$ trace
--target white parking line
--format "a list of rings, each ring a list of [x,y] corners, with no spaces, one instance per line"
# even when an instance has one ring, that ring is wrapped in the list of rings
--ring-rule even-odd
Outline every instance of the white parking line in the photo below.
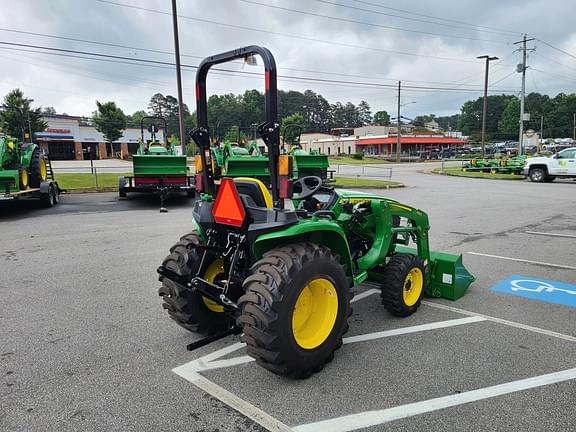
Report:
[[[543,262],[524,259],[508,257],[501,256],[489,254],[480,253],[476,252],[467,252],[467,254],[505,260],[539,265],[563,269],[576,270],[576,267],[574,266],[563,265]]]
[[[427,301],[423,301],[422,303],[432,307],[470,316],[480,317],[493,322],[541,334],[554,337],[572,342],[576,342],[576,337],[556,332],[549,330],[528,325],[495,317],[462,309],[439,303]]]
[[[380,293],[380,289],[376,289],[372,288],[374,289],[369,289],[361,293],[355,295],[351,302],[352,303],[365,298],[371,295],[375,294]]]
[[[576,379],[576,368],[548,374],[483,388],[466,392],[394,407],[381,410],[368,411],[293,427],[293,432],[319,432],[323,431],[338,432],[352,431],[430,412],[481,400],[495,397],[543,386]]]
[[[536,235],[547,236],[554,237],[569,238],[576,239],[576,235],[565,234],[557,233],[541,232],[529,231],[525,231],[525,233]]]

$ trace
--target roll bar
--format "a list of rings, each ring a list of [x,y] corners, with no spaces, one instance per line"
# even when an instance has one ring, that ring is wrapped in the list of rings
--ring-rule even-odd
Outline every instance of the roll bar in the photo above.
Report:
[[[275,59],[267,48],[253,45],[233,50],[205,58],[200,64],[197,71],[196,78],[197,126],[189,134],[199,147],[203,170],[203,182],[205,191],[210,194],[214,194],[215,188],[210,147],[207,107],[206,80],[208,72],[212,66],[252,55],[259,55],[263,61],[265,72],[265,105],[266,121],[258,126],[258,131],[268,148],[271,191],[275,207],[283,208],[283,201],[279,199],[279,189],[277,169],[279,155],[280,133],[278,117],[277,90],[277,73]]]
[[[144,126],[145,120],[151,119],[155,119],[160,120],[163,122],[164,126],[164,142],[168,143],[167,132],[167,121],[163,117],[155,116],[143,116],[140,123],[141,134],[141,138],[142,142],[145,142],[144,137]],[[156,135],[155,137],[155,132],[151,132],[152,137],[152,141],[155,141]],[[154,125],[155,126],[153,122],[152,125]]]

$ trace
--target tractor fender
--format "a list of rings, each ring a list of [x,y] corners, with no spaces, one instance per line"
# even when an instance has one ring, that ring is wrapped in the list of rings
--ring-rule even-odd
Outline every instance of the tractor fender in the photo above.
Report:
[[[340,262],[346,266],[347,275],[352,275],[352,261],[348,243],[341,227],[336,223],[329,220],[317,218],[312,218],[307,220],[280,230],[259,235],[254,242],[252,247],[252,251],[256,259],[260,259],[268,251],[283,245],[293,243],[309,242],[327,247],[334,253],[340,257]]]
[[[32,143],[25,143],[21,148],[21,165],[29,169],[32,157],[32,155],[34,151],[38,146],[36,144]]]

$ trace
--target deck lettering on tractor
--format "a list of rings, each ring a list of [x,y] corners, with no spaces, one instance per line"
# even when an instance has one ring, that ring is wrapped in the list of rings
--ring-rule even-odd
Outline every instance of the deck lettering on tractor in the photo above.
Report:
[[[561,304],[567,306],[576,307],[576,285],[558,281],[523,275],[512,275],[506,279],[497,283],[492,289],[494,291],[546,302]]]

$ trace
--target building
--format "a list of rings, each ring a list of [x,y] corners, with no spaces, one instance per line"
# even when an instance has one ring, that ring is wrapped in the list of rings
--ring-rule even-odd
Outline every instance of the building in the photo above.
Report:
[[[422,152],[439,150],[457,147],[468,144],[467,140],[460,138],[456,138],[439,134],[407,134],[401,135],[402,154],[415,155]],[[388,156],[395,152],[397,141],[397,135],[385,135],[387,136],[369,137],[359,137],[356,141],[356,148],[370,155],[379,155]]]
[[[48,125],[44,131],[35,133],[35,140],[41,148],[48,152],[52,160],[72,160],[117,158],[126,159],[137,151],[141,135],[140,128],[127,128],[120,139],[112,144],[112,154],[110,154],[110,145],[106,143],[101,133],[97,131],[92,123],[80,117],[64,115],[49,115],[42,118]],[[164,133],[161,128],[157,135],[157,140],[164,141]],[[145,129],[143,138],[148,141],[152,138],[150,133]]]

